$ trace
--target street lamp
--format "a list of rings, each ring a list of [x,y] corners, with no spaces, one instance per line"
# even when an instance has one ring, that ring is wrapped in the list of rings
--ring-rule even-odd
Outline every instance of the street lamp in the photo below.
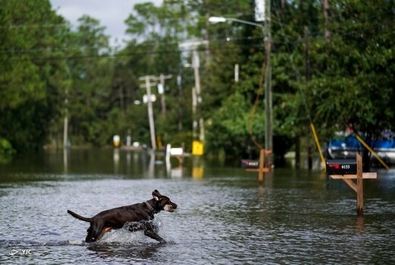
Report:
[[[224,17],[220,17],[212,16],[213,17],[209,17],[208,22],[214,24],[219,23],[223,23],[228,21],[232,22],[236,22],[245,24],[259,27],[263,29],[265,29],[264,25],[257,23],[249,21],[233,18]]]
[[[273,118],[272,115],[272,99],[271,76],[271,65],[270,61],[271,47],[271,41],[270,18],[270,10],[268,10],[267,19],[264,25],[257,23],[249,21],[234,18],[222,17],[217,17],[213,16],[208,19],[209,23],[221,23],[229,21],[230,22],[235,22],[255,26],[261,28],[264,36],[265,58],[266,65],[265,66],[265,128],[265,149],[271,151],[273,146],[272,123]],[[270,160],[270,165],[272,162]]]
[[[215,24],[216,23],[222,23],[227,21],[227,19],[223,17],[219,17],[211,16],[213,17],[209,17],[208,21],[211,23]]]

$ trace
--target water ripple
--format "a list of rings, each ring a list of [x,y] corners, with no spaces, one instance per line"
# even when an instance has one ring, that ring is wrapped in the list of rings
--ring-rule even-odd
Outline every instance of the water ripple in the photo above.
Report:
[[[355,216],[355,199],[349,194],[326,188],[321,182],[313,185],[308,181],[302,182],[310,188],[293,183],[291,188],[277,185],[260,188],[255,185],[235,185],[235,181],[228,183],[228,177],[198,182],[191,180],[138,179],[134,180],[116,179],[45,181],[15,185],[6,184],[0,187],[0,230],[2,234],[0,241],[0,264],[87,264],[126,264],[319,264],[394,264],[393,248],[395,244],[395,198],[372,194],[367,200],[365,217],[361,219]],[[123,229],[109,233],[99,242],[90,245],[83,242],[88,224],[70,217],[65,210],[70,209],[88,217],[104,209],[151,199],[150,193],[154,188],[169,196],[180,206],[175,213],[159,213],[155,219],[160,228],[158,233],[170,243],[160,244],[138,232],[133,234]]]

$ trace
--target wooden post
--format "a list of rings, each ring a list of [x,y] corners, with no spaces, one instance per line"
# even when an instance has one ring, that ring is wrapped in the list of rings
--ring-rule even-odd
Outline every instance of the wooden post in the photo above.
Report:
[[[357,214],[359,215],[363,215],[363,209],[364,205],[363,196],[363,173],[362,156],[357,153],[356,157],[357,167]]]
[[[264,159],[269,155],[271,155],[272,151],[270,150],[264,149],[260,149],[260,153],[259,158],[258,168],[254,167],[255,168],[247,168],[246,171],[257,172],[258,172],[258,181],[259,183],[263,183],[265,174],[266,173],[271,171],[271,167],[269,164],[269,166],[265,164],[268,160]]]
[[[341,175],[330,175],[329,177],[336,180],[336,179],[343,180],[350,188],[356,192],[357,206],[356,208],[358,217],[363,215],[364,202],[363,185],[363,180],[366,179],[377,179],[377,173],[375,172],[363,172],[363,168],[362,159],[361,155],[357,153],[356,156],[356,163],[357,168],[356,175],[351,174]]]
[[[267,150],[263,149],[260,149],[259,166],[258,176],[258,180],[260,183],[263,182],[264,178],[265,160],[265,151]]]

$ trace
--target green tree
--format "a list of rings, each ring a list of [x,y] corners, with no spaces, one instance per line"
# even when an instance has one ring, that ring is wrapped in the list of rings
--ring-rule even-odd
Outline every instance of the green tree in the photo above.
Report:
[[[67,94],[68,102],[67,108],[70,115],[70,123],[72,142],[75,144],[81,144],[88,143],[96,145],[102,145],[110,142],[110,137],[113,132],[112,127],[107,124],[107,116],[112,107],[111,102],[109,102],[110,94],[110,90],[113,74],[113,61],[111,57],[111,51],[109,43],[109,37],[104,34],[104,27],[100,26],[100,22],[97,20],[88,16],[83,16],[78,20],[79,24],[77,31],[73,33],[70,43],[71,49],[69,56],[68,63],[73,82],[71,87]]]
[[[379,137],[381,132],[385,129],[393,129],[395,113],[394,104],[394,48],[393,41],[395,34],[393,29],[394,19],[394,9],[395,5],[393,1],[349,1],[331,1],[332,7],[329,28],[331,35],[330,39],[316,38],[311,47],[311,59],[312,77],[305,88],[305,92],[311,105],[314,120],[318,123],[321,130],[329,136],[335,131],[344,130],[346,126],[352,125],[355,130],[363,133],[368,143],[374,138]]]
[[[253,119],[264,121],[264,117],[262,112],[256,113],[253,118],[251,115],[251,105],[242,94],[237,92],[225,99],[221,107],[216,110],[214,115],[210,121],[207,130],[214,133],[209,133],[207,137],[208,147],[212,150],[224,150],[227,159],[233,159],[243,157],[254,157],[257,155],[254,152],[255,147],[251,143],[253,138],[264,130],[264,123],[260,122],[261,123],[254,122]]]
[[[317,120],[321,121],[322,126],[330,131],[342,129],[349,122],[353,123],[356,129],[376,135],[386,128],[391,128],[394,120],[394,92],[393,87],[394,65],[393,38],[395,34],[392,27],[394,20],[393,11],[394,1],[367,2],[345,1],[334,1],[333,5],[340,8],[333,10],[332,21],[330,26],[331,38],[327,43],[321,39],[317,40],[312,48],[315,55],[312,59],[312,68],[317,69],[309,85],[308,94],[312,97],[311,101],[320,103],[314,105]],[[325,53],[329,56],[321,56]]]
[[[113,85],[113,95],[122,95],[118,99],[121,106],[121,100],[125,95],[128,100],[123,108],[128,121],[126,121],[122,132],[131,131],[133,138],[148,143],[149,136],[146,110],[144,105],[133,106],[133,102],[140,101],[145,93],[144,83],[138,79],[149,74],[158,77],[162,74],[171,75],[171,79],[166,80],[165,86],[166,112],[162,112],[159,96],[155,87],[152,88],[152,92],[157,95],[158,101],[154,103],[156,134],[162,143],[178,143],[183,134],[179,128],[186,128],[188,123],[187,119],[180,120],[180,112],[188,114],[186,98],[180,98],[180,87],[176,81],[182,71],[181,52],[179,48],[180,38],[183,34],[183,25],[177,21],[186,14],[182,4],[164,4],[158,7],[150,3],[134,5],[134,12],[125,20],[128,35],[132,40],[128,42],[126,47],[120,51],[117,56],[116,71],[117,80]]]
[[[46,142],[48,138],[50,124],[59,114],[57,95],[61,90],[61,83],[67,78],[62,74],[65,64],[60,61],[55,62],[45,57],[55,56],[63,54],[59,50],[64,32],[67,28],[63,19],[52,10],[49,1],[34,0],[30,1],[21,1],[12,0],[8,1],[1,1],[0,10],[0,73],[0,136],[8,140],[17,151],[21,151],[40,148]]]

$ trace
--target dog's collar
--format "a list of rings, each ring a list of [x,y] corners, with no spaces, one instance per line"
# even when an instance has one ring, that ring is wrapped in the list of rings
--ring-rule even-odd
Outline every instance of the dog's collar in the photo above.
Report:
[[[146,201],[145,203],[149,210],[151,211],[155,211],[155,210],[151,205],[151,204]]]

